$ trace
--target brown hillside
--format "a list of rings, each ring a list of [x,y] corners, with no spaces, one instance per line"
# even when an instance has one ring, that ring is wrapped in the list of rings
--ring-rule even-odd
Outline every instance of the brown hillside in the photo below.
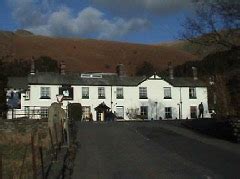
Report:
[[[132,44],[108,41],[94,40],[71,39],[63,38],[56,38],[31,35],[23,35],[18,33],[4,32],[0,32],[0,56],[7,56],[11,59],[30,59],[32,55],[36,58],[40,56],[49,56],[59,61],[64,60],[67,66],[68,71],[86,72],[93,71],[114,72],[117,63],[123,63],[126,67],[127,73],[132,76],[135,72],[136,66],[141,65],[144,61],[148,61],[160,69],[165,69],[170,60],[175,65],[181,64],[189,60],[193,60],[195,57],[189,53],[169,47],[149,45]]]

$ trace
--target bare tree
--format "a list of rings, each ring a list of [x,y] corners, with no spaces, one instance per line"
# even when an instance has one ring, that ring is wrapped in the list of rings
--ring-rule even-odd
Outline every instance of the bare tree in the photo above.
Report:
[[[181,35],[182,38],[191,42],[192,43],[199,44],[205,46],[220,46],[226,49],[240,49],[240,0],[193,0],[194,14],[190,17],[186,17],[186,18],[183,24],[184,29]]]

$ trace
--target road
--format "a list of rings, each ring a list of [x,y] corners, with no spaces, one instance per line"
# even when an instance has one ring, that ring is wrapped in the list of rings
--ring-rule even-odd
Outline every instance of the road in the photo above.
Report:
[[[154,123],[134,123],[121,122],[117,123],[78,123],[78,134],[77,139],[79,143],[79,147],[75,161],[74,172],[72,178],[81,179],[139,179],[162,178],[203,179],[240,178],[240,155],[222,149],[185,136],[180,135],[174,132],[161,128],[158,123],[156,128]]]

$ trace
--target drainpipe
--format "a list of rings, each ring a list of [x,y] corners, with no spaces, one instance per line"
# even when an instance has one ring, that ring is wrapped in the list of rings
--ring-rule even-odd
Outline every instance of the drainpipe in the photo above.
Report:
[[[180,86],[180,100],[179,113],[179,119],[182,119],[182,88]]]
[[[111,87],[111,111],[113,111],[112,108],[113,101],[112,100],[112,84]]]

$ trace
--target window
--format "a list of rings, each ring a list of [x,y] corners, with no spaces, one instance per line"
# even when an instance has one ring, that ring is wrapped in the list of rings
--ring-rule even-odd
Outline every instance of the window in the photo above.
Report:
[[[82,109],[83,119],[90,119],[91,118],[90,113],[91,113],[91,109],[90,106],[82,106]]]
[[[47,119],[48,117],[48,107],[41,107],[40,109],[40,113],[41,119]]]
[[[190,106],[190,114],[191,118],[197,118],[197,106]]]
[[[44,99],[50,99],[50,87],[41,87],[41,89],[40,93],[41,97],[39,98]]]
[[[89,99],[89,87],[82,87],[82,99]]]
[[[193,88],[189,88],[189,98],[192,99],[196,99],[197,98],[196,95],[196,88],[192,87]]]
[[[122,106],[117,106],[116,109],[116,115],[118,119],[124,119],[124,107]]]
[[[164,99],[171,99],[171,87],[164,87]]]
[[[123,88],[117,88],[116,98],[119,99],[123,99],[124,98],[123,93]]]
[[[25,94],[25,100],[30,100],[30,91],[28,89]]]
[[[172,108],[170,107],[165,107],[165,118],[167,119],[171,119],[172,117]]]
[[[148,98],[147,95],[147,87],[139,87],[139,98],[142,99],[147,99]]]
[[[142,119],[144,119],[148,118],[148,106],[141,106],[140,109],[140,114]]]
[[[105,88],[103,87],[98,87],[98,98],[101,99],[105,99]]]

